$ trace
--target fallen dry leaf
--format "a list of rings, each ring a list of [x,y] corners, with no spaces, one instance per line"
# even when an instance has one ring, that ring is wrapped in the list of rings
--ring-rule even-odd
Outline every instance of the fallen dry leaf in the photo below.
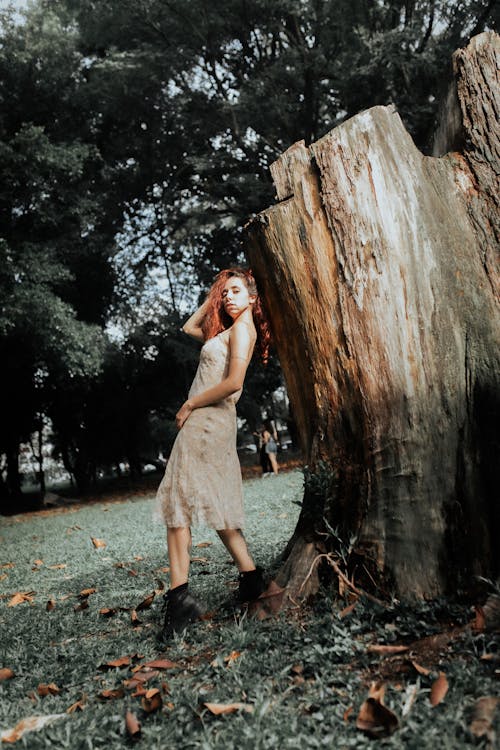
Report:
[[[344,722],[349,722],[349,718],[353,710],[353,706],[351,705],[344,711],[343,718]]]
[[[238,702],[228,704],[212,703],[205,702],[203,705],[208,709],[208,711],[214,715],[224,715],[228,714],[233,713],[240,710],[245,711],[249,713],[253,713],[253,706],[249,704]]]
[[[46,611],[48,612],[52,611],[55,607],[56,605],[56,601],[52,599],[51,599],[47,601],[46,606]]]
[[[146,713],[150,713],[154,712],[158,710],[162,707],[163,700],[159,689],[153,688],[147,691],[141,700],[141,706]]]
[[[395,714],[382,704],[382,701],[370,696],[361,706],[356,722],[356,727],[366,733],[368,736],[376,738],[392,734],[397,728],[399,724],[398,720]]]
[[[12,562],[8,562],[8,563],[1,564],[0,567],[2,569],[12,568],[16,565]]]
[[[137,718],[135,714],[128,710],[125,717],[125,722],[127,734],[134,740],[140,739],[141,734],[141,725]]]
[[[105,663],[105,664],[99,666],[99,669],[118,668],[130,665],[132,657],[130,656],[123,656]]]
[[[1,742],[8,743],[13,743],[18,741],[25,733],[38,730],[51,723],[61,718],[66,718],[66,714],[50,714],[52,715],[38,716],[32,716],[23,719],[15,725],[16,726],[9,730],[2,731],[0,737]]]
[[[44,564],[44,561],[40,559],[36,559],[38,560],[34,560],[33,564],[37,566],[40,566]]]
[[[471,625],[472,629],[477,632],[481,632],[485,630],[486,623],[485,616],[483,608],[479,606],[475,606],[475,618]]]
[[[56,695],[61,692],[60,688],[54,683],[46,684],[42,683],[37,686],[37,692],[39,696],[44,697],[48,695]]]
[[[141,611],[149,608],[153,602],[155,597],[155,593],[154,591],[149,595],[135,607],[136,611]]]
[[[342,619],[352,613],[357,603],[356,599],[353,603],[347,606],[339,612],[339,617]]]
[[[98,695],[99,698],[104,699],[116,699],[124,697],[124,692],[123,688],[117,688],[115,689],[110,689],[101,691]]]
[[[147,667],[153,669],[168,669],[177,668],[180,666],[174,662],[167,659],[157,659],[159,660],[154,660],[141,665],[143,667]]]
[[[100,548],[104,548],[108,545],[107,544],[104,540],[96,538],[91,537],[92,544],[93,544],[95,548],[99,549]]]
[[[142,622],[139,618],[137,614],[136,610],[132,610],[131,613],[131,622],[134,627],[142,624]]]
[[[102,608],[99,610],[99,614],[106,617],[110,617],[116,614],[118,610],[115,608]]]
[[[56,564],[48,566],[48,568],[52,570],[56,570],[63,569],[67,567],[67,564],[62,563],[60,564]]]
[[[191,560],[192,563],[197,563],[205,565],[209,563],[209,562],[208,558],[200,557],[195,557],[191,558]]]
[[[500,701],[499,697],[481,697],[475,702],[473,712],[472,720],[470,726],[470,732],[478,739],[486,737],[489,742],[493,744],[495,740],[495,733],[493,727],[493,719],[497,706]]]
[[[425,676],[429,675],[431,671],[431,670],[421,665],[414,661],[411,661],[412,666],[414,667],[417,672]]]
[[[89,608],[89,603],[87,598],[84,598],[80,603],[74,606],[74,611],[76,612],[85,610]]]
[[[15,674],[12,669],[8,668],[0,668],[0,681],[1,681],[7,680],[12,678],[16,675]]]
[[[88,589],[83,589],[79,594],[80,597],[85,598],[96,592],[98,590],[95,588],[86,588]]]
[[[123,683],[126,688],[131,689],[135,688],[139,685],[141,685],[148,681],[157,677],[160,673],[155,670],[148,672],[142,672],[140,671],[135,673],[133,678],[125,680]]]
[[[212,542],[208,541],[204,541],[206,542],[201,542],[195,545],[195,547],[200,548],[204,548],[212,546]]]
[[[389,654],[401,653],[405,652],[409,650],[409,646],[397,645],[392,645],[372,644],[367,647],[367,651],[372,653]]]
[[[8,574],[5,573],[0,575],[0,581],[3,580],[7,579],[8,578]]]
[[[145,559],[141,556],[137,555],[135,557],[134,555],[134,559],[137,561],[141,561]]]
[[[35,592],[31,591],[32,592],[17,592],[12,596],[7,605],[8,607],[12,607],[24,602],[29,602],[29,603],[33,602],[33,597],[34,599]]]
[[[170,572],[170,567],[163,567],[157,570],[159,571],[157,572],[168,573]]]
[[[235,662],[241,655],[241,652],[237,651],[232,651],[228,656],[224,657],[224,662],[229,666]]]
[[[445,674],[446,673],[440,672],[438,678],[434,682],[431,688],[430,699],[431,705],[434,706],[438,705],[444,698],[449,688],[449,684]]]
[[[82,693],[82,698],[74,703],[67,709],[66,708],[66,713],[71,714],[76,712],[77,711],[81,711],[85,709],[87,697],[85,693],[83,695]]]

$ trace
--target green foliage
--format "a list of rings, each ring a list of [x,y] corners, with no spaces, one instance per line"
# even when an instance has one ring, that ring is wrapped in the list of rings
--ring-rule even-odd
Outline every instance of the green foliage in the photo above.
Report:
[[[182,390],[174,375],[169,393],[155,386],[150,399],[142,382],[160,382],[168,366],[181,358],[156,344],[159,355],[141,362],[135,332],[149,329],[145,338],[170,335],[170,324],[191,309],[218,269],[244,261],[240,239],[245,220],[274,201],[267,167],[287,146],[300,139],[310,142],[362,108],[394,102],[420,148],[427,144],[453,50],[483,28],[497,26],[494,3],[480,0],[453,3],[448,0],[255,0],[212,0],[41,0],[31,3],[20,23],[10,10],[0,15],[0,160],[4,177],[0,192],[0,295],[0,354],[7,363],[5,399],[10,406],[0,432],[0,450],[8,459],[14,488],[18,441],[26,438],[41,415],[52,414],[61,451],[79,456],[91,476],[106,450],[91,445],[116,444],[111,453],[117,457],[125,420],[123,415],[132,410],[137,439],[130,451],[137,457],[151,441],[151,422],[167,418]],[[255,421],[255,402],[264,403],[280,379],[276,366],[250,376],[241,408],[249,421]],[[115,327],[130,345],[105,347],[106,330]],[[105,382],[121,383],[127,369],[128,388],[109,389]],[[97,403],[111,421],[96,419]],[[140,420],[133,407],[149,410]],[[128,395],[133,385],[138,389],[136,401]],[[117,398],[102,400],[108,391]]]

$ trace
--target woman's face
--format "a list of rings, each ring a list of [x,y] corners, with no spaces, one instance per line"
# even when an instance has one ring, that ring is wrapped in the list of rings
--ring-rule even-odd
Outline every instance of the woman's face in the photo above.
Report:
[[[250,294],[244,280],[239,277],[231,277],[226,282],[223,289],[222,296],[224,309],[233,320],[236,320],[242,312],[255,302],[256,296]]]

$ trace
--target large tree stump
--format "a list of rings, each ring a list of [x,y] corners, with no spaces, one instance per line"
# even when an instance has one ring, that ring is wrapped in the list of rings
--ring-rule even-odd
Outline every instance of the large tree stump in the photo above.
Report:
[[[352,118],[307,148],[302,141],[292,146],[271,167],[279,202],[259,215],[248,227],[247,252],[272,319],[277,348],[311,476],[306,488],[301,516],[277,582],[304,597],[317,588],[316,574],[303,581],[328,522],[345,539],[355,536],[358,564],[400,596],[432,597],[458,586],[468,586],[474,575],[493,576],[500,568],[498,483],[499,365],[498,267],[500,142],[498,70],[499,37],[488,31],[454,54],[455,79],[436,139],[435,158],[420,154],[393,107],[375,107]]]

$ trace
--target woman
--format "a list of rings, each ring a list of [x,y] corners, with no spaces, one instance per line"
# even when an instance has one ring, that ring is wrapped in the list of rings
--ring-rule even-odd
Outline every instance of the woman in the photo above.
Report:
[[[279,470],[277,459],[277,434],[274,428],[269,423],[263,433],[263,436],[265,452],[269,461],[274,475],[277,475]],[[272,428],[274,432],[270,432]]]
[[[267,360],[270,336],[258,297],[254,279],[250,271],[236,268],[219,273],[204,303],[185,323],[181,330],[203,343],[198,369],[187,399],[175,416],[179,432],[158,491],[158,498],[166,525],[171,587],[166,596],[165,618],[161,637],[164,641],[202,615],[202,609],[187,589],[190,560],[191,526],[201,524],[214,528],[236,563],[239,573],[239,600],[244,602],[256,599],[264,589],[262,571],[254,564],[241,531],[244,521],[241,472],[236,450],[236,403],[241,393],[246,371],[257,342],[263,362]]]

